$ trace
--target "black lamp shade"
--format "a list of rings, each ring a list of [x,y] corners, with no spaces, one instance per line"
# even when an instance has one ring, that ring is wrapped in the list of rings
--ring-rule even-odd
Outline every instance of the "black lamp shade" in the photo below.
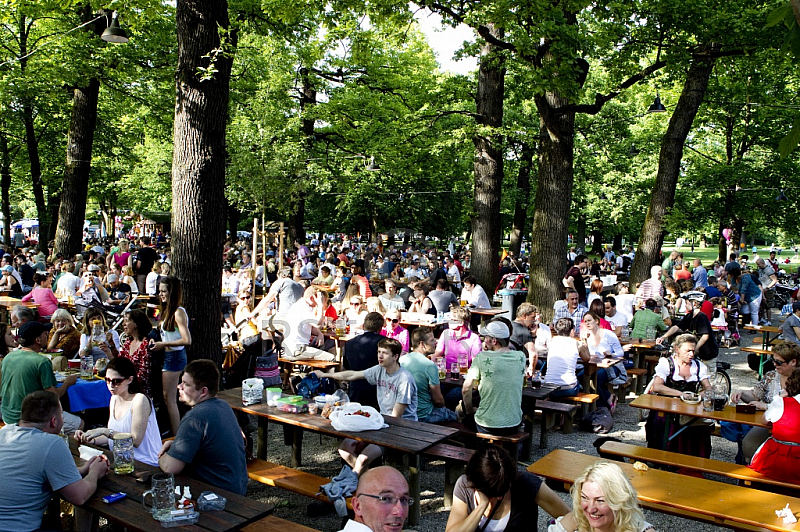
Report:
[[[101,36],[101,39],[107,42],[116,43],[127,43],[129,40],[125,31],[121,29],[118,19],[118,14],[114,12],[111,23],[104,31]]]
[[[660,96],[657,94],[652,105],[648,108],[648,113],[657,113],[666,112],[666,109],[660,99]]]

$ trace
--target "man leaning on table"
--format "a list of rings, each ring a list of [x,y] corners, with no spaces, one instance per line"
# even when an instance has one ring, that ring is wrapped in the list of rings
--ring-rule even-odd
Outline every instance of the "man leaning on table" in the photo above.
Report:
[[[220,374],[213,360],[202,359],[193,361],[186,366],[178,387],[179,399],[192,408],[181,420],[175,439],[164,443],[159,454],[159,465],[162,471],[175,474],[182,473],[212,485],[242,495],[246,493],[248,480],[243,436],[231,407],[216,396],[219,389]]]
[[[62,409],[57,396],[53,392],[41,390],[31,393],[24,398],[19,421],[16,425],[6,425],[0,432],[0,478],[4,479],[0,485],[0,530],[12,530],[19,532],[41,529],[44,512],[53,493],[57,492],[67,501],[76,505],[83,505],[97,489],[97,481],[108,473],[108,463],[105,457],[95,456],[78,469],[68,446],[59,435],[63,427]]]
[[[357,489],[352,499],[353,512],[356,518],[348,521],[341,532],[398,532],[402,530],[410,507],[414,501],[409,495],[409,487],[403,475],[389,465],[371,469],[360,477]]]
[[[60,399],[77,380],[77,374],[67,376],[62,386],[57,387],[51,361],[39,353],[48,346],[48,332],[53,324],[43,324],[37,321],[23,323],[18,330],[18,339],[20,348],[9,353],[2,361],[2,379],[0,383],[0,397],[2,397],[2,414],[5,424],[14,424],[19,420],[22,403],[25,397],[32,392],[43,390],[54,392]],[[65,412],[63,416],[64,432],[70,434],[83,427],[83,420],[78,416]]]

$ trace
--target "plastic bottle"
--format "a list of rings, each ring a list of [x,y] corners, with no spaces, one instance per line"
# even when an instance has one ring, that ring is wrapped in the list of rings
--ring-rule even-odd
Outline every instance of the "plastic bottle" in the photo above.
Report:
[[[92,346],[97,346],[101,344],[106,342],[106,337],[104,328],[101,320],[97,318],[92,320],[91,340]]]

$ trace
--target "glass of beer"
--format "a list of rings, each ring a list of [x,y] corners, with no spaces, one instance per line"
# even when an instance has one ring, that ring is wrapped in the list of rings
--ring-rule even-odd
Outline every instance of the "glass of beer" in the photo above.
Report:
[[[444,380],[447,376],[446,363],[446,359],[443,357],[436,359],[436,363],[438,370],[438,375],[440,380]]]
[[[467,301],[465,299],[461,299],[460,301],[460,305],[462,308],[467,306]]]
[[[459,374],[463,376],[467,373],[468,367],[468,359],[466,353],[462,353],[458,355]]]

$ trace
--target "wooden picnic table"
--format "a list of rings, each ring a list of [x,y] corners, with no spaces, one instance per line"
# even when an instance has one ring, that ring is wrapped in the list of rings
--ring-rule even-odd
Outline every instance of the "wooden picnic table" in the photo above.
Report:
[[[629,404],[634,407],[662,412],[670,416],[676,417],[682,415],[698,418],[703,418],[718,421],[724,421],[768,428],[769,426],[763,419],[763,412],[758,411],[753,414],[737,413],[735,406],[728,404],[723,411],[703,411],[702,403],[694,405],[686,403],[679,398],[652,394],[644,394],[639,396]]]
[[[2,313],[1,319],[7,323],[11,323],[10,316],[10,311],[14,306],[21,305],[34,310],[38,309],[38,305],[31,301],[24,302],[20,299],[7,296],[0,296],[0,313]]]
[[[384,416],[384,420],[390,426],[384,429],[358,432],[339,431],[333,428],[331,422],[320,415],[296,414],[281,411],[264,403],[243,406],[241,387],[221,392],[218,396],[229,404],[234,410],[258,416],[258,434],[257,457],[263,460],[267,458],[268,426],[270,421],[294,428],[292,436],[292,450],[291,467],[296,468],[301,464],[303,431],[307,430],[313,432],[342,439],[347,438],[376,445],[397,451],[407,457],[408,461],[410,495],[415,499],[415,503],[409,510],[409,524],[414,527],[419,523],[420,509],[420,456],[425,450],[457,434],[457,429],[438,425]]]
[[[780,327],[770,326],[753,326],[752,323],[744,326],[745,329],[752,331],[760,332],[762,335],[762,345],[761,349],[765,351],[771,351],[774,342],[778,339],[780,334],[782,334],[782,330]],[[756,353],[760,356],[758,374],[760,380],[763,376],[763,369],[768,357],[767,353]]]
[[[781,509],[788,503],[795,512],[800,508],[800,499],[745,487],[720,483],[705,479],[692,477],[652,468],[645,471],[636,471],[631,463],[613,462],[621,468],[636,490],[641,506],[654,511],[705,522],[738,530],[771,530],[781,532],[795,532],[800,530],[800,523],[786,525],[775,514],[775,510]],[[589,466],[601,459],[590,455],[559,449],[553,451],[530,466],[527,471],[562,484],[567,490],[579,475]]]
[[[546,399],[560,387],[556,385],[543,382],[540,387],[536,388],[528,386],[523,387],[523,402],[525,399],[542,400]],[[464,382],[464,377],[462,376],[456,379],[452,379],[449,375],[445,379],[440,379],[440,383],[449,386],[462,387]]]
[[[81,508],[122,526],[131,531],[148,532],[162,528],[142,506],[142,494],[150,488],[150,482],[141,482],[136,479],[160,472],[158,468],[136,461],[134,473],[126,475],[117,475],[110,469],[107,476],[99,480],[97,490]],[[180,527],[180,530],[193,531],[209,531],[220,532],[238,530],[272,513],[275,506],[248,498],[210,485],[183,475],[175,475],[175,486],[189,486],[195,499],[204,491],[211,491],[228,499],[224,511],[199,511],[200,515],[196,524]],[[101,498],[117,492],[123,492],[127,494],[126,498],[111,504],[104,503]],[[78,467],[84,463],[78,452],[79,444],[70,437],[70,449]],[[107,448],[96,447],[104,452],[113,464],[112,454]]]

